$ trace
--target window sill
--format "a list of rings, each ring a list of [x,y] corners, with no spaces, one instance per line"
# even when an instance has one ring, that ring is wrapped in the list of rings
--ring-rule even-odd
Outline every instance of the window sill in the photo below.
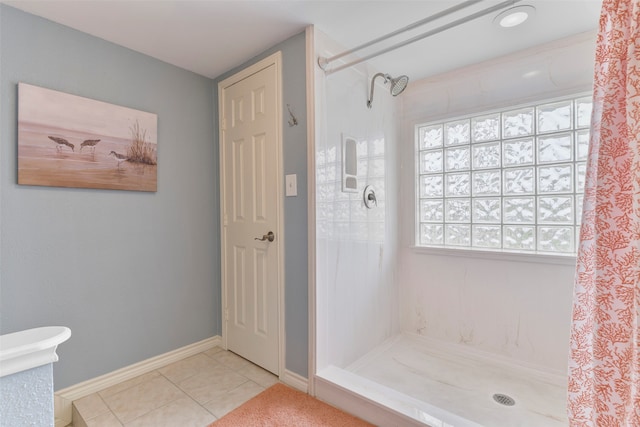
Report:
[[[516,252],[509,252],[496,250],[494,251],[470,248],[433,247],[419,246],[413,246],[409,247],[414,253],[444,256],[454,256],[479,259],[487,259],[505,261],[511,261],[561,265],[568,265],[575,266],[576,262],[576,256],[572,254],[563,255],[559,254],[534,253]]]

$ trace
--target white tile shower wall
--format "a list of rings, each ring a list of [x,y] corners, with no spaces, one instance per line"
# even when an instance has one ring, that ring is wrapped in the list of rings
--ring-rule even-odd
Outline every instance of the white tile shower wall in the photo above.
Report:
[[[414,145],[410,143],[401,145],[400,205],[407,208],[400,211],[400,235],[399,270],[401,321],[403,330],[451,343],[458,343],[470,349],[489,353],[550,372],[561,373],[566,371],[574,269],[573,264],[557,265],[504,260],[444,256],[422,253],[411,248],[414,243]],[[413,139],[414,124],[428,121],[589,90],[592,84],[595,33],[578,35],[463,69],[412,83],[402,98],[404,112],[402,130],[406,138]]]
[[[390,96],[387,87],[378,86],[372,110],[366,106],[369,83],[375,72],[363,65],[326,76],[318,67],[316,71],[317,123],[316,147],[317,283],[318,324],[317,329],[318,351],[318,369],[331,365],[343,367],[352,362],[399,331],[398,301],[395,274],[397,241],[396,188],[397,107],[398,101]],[[357,164],[358,190],[355,194],[342,192],[341,180],[342,166],[342,135],[354,138],[357,142]],[[344,50],[321,32],[315,31],[316,52],[322,55],[329,55]],[[366,185],[374,186],[378,205],[368,210],[363,203],[363,192]]]

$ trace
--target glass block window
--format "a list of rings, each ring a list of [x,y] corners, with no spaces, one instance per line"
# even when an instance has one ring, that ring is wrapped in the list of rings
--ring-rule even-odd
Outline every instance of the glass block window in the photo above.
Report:
[[[416,126],[417,168],[417,246],[472,248],[513,252],[575,254],[578,239],[589,139],[589,131],[592,101],[589,95],[494,111],[448,121],[424,124]]]

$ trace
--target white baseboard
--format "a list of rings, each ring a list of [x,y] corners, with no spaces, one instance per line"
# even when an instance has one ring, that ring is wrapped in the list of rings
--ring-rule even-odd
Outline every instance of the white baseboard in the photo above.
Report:
[[[106,374],[77,384],[58,391],[54,394],[55,416],[55,427],[64,427],[72,422],[72,402],[79,399],[109,387],[168,365],[183,359],[210,349],[221,344],[221,336],[215,336],[137,363]]]
[[[283,375],[280,376],[280,380],[284,383],[308,394],[308,379],[302,376],[291,371],[285,369]]]

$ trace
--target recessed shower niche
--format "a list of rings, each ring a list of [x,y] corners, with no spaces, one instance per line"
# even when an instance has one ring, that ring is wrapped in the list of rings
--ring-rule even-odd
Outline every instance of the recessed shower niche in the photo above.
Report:
[[[357,143],[355,139],[343,134],[342,137],[342,192],[357,192],[358,185],[357,178]]]

